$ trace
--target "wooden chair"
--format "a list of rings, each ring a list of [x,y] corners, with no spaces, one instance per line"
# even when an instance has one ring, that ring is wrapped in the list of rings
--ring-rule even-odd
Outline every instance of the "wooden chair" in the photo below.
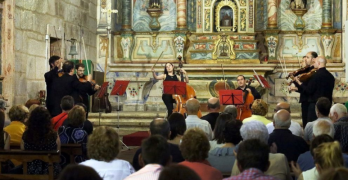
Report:
[[[82,145],[80,144],[61,144],[61,152],[64,153],[68,154],[70,158],[70,164],[76,164],[75,160],[75,156],[82,155],[83,155],[82,149]]]
[[[48,180],[46,179],[53,180],[54,178],[54,172],[53,163],[59,163],[60,161],[60,153],[57,149],[57,151],[38,151],[16,150],[0,150],[0,162],[5,162],[10,159],[15,159],[19,161],[23,162],[23,174],[3,174],[0,167],[0,179],[15,179],[32,180],[36,179],[41,180]],[[35,160],[40,160],[45,162],[49,164],[48,174],[44,175],[28,174],[27,169],[27,162],[31,162]]]

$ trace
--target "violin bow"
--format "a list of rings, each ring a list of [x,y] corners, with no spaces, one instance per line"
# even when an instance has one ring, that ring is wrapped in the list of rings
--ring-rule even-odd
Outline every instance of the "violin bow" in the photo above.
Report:
[[[227,89],[226,84],[225,76],[223,66],[223,64],[221,64],[221,67],[223,72],[223,76],[224,80],[225,90]]]
[[[87,56],[85,46],[83,35],[82,36],[81,38],[84,50],[85,60],[87,68],[87,73],[89,76],[90,72],[89,74],[89,68]]]
[[[297,58],[299,65],[300,69],[301,68],[301,64],[298,56],[298,53],[295,54],[297,54]]]
[[[164,51],[162,51],[162,52],[155,63],[154,64],[151,69],[154,68],[157,63],[162,55]]]
[[[284,58],[284,54],[282,57],[284,63],[285,73],[287,77],[288,75],[288,73],[285,60]]]

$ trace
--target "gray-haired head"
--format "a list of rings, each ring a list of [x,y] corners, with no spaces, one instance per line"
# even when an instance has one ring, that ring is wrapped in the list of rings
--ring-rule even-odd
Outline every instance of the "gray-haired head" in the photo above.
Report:
[[[274,114],[273,120],[274,118],[274,125],[276,129],[288,129],[290,127],[291,123],[291,118],[290,114],[287,110],[283,109],[282,109],[278,111]]]
[[[262,123],[258,121],[250,121],[243,124],[240,130],[241,135],[243,139],[243,140],[252,139],[258,139],[263,142],[268,144],[268,140],[269,136],[268,131],[265,125]]]
[[[318,119],[320,120],[316,120],[313,125],[313,135],[316,137],[323,134],[326,134],[332,137],[333,139],[335,132],[334,126],[332,122],[333,121],[331,121],[324,119]]]
[[[235,105],[227,105],[224,110],[224,114],[225,113],[232,115],[232,116],[235,120],[237,117],[237,109]]]

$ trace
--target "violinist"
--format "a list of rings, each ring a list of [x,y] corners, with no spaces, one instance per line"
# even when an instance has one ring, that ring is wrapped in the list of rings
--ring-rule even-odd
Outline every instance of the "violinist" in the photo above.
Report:
[[[298,77],[296,77],[296,81],[299,85],[300,89],[302,89],[302,93],[308,98],[308,105],[307,122],[311,122],[317,119],[315,107],[317,100],[321,97],[325,97],[329,99],[332,104],[332,97],[335,81],[335,79],[333,75],[326,69],[326,65],[327,61],[324,56],[319,56],[315,59],[314,64],[314,68],[316,68],[317,69],[315,73],[311,76],[307,83],[301,82]]]
[[[300,102],[301,104],[302,117],[303,129],[309,120],[307,120],[309,103],[308,99],[310,97],[304,93],[303,94],[303,90],[301,87],[297,82],[298,81],[294,81],[294,85],[296,86],[290,86],[289,88],[290,92],[293,91],[299,92],[300,94],[299,104]],[[315,60],[318,56],[316,52],[315,52],[312,51],[307,53],[302,62],[303,66],[301,74],[306,73],[307,73],[313,69],[314,68],[313,64]],[[304,82],[303,82],[305,87],[308,83],[308,81]],[[312,118],[310,119],[313,119],[315,114],[311,114]],[[300,73],[296,74],[299,75],[300,75]],[[294,76],[296,76],[295,74],[294,72]]]
[[[261,99],[261,96],[255,88],[251,86],[247,86],[246,84],[245,77],[243,75],[239,75],[237,78],[237,83],[238,87],[237,90],[243,90],[243,92],[249,91],[248,92],[248,93],[252,93],[253,97],[254,95],[254,100],[259,99]]]
[[[92,82],[91,76],[88,76],[84,75],[85,69],[85,65],[81,63],[79,63],[75,65],[76,72],[76,76],[75,77],[81,82],[78,94],[79,94],[79,98],[74,100],[77,103],[83,103],[87,108],[87,112],[85,113],[88,113],[89,109],[88,97],[96,93],[96,91],[100,89],[100,87],[99,85]]]
[[[167,63],[165,64],[164,73],[162,74],[157,76],[155,71],[153,67],[152,70],[154,79],[158,80],[169,81],[181,81],[180,76],[174,74],[174,65],[171,63]],[[175,102],[171,94],[163,94],[162,97],[162,99],[164,103],[166,106],[168,114],[168,118],[171,115],[174,107],[173,108],[173,103]],[[182,68],[179,70],[185,75],[185,79],[184,79],[186,83],[189,83],[189,79],[186,71]]]

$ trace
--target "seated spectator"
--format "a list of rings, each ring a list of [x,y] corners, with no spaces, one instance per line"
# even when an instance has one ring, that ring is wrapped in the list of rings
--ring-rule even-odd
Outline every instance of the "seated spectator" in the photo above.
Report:
[[[22,138],[21,147],[22,150],[41,151],[47,151],[60,150],[60,140],[57,134],[53,129],[51,125],[51,117],[47,109],[43,107],[36,107],[32,112],[27,123],[28,128],[24,133]],[[48,164],[40,160],[36,160],[32,162],[28,162],[28,168],[27,170],[28,174],[48,174],[48,168],[49,168]],[[58,163],[54,163],[54,176],[57,177],[60,171],[60,167]]]
[[[289,129],[292,133],[292,134],[297,136],[302,137],[304,136],[303,128],[301,126],[298,122],[291,120],[291,123]],[[278,111],[283,109],[287,111],[291,114],[290,105],[290,104],[285,102],[281,102],[277,104],[275,110],[274,108],[274,113],[276,113]],[[273,122],[266,125],[268,131],[270,135],[272,133],[274,129],[274,125]]]
[[[9,150],[10,148],[10,137],[8,133],[4,131],[5,117],[5,115],[3,111],[0,111],[0,149]]]
[[[18,105],[11,107],[11,109],[9,111],[9,116],[11,120],[11,121],[10,125],[4,128],[4,131],[8,133],[10,136],[11,137],[10,142],[10,146],[18,146],[19,148],[22,138],[22,136],[24,132],[26,127],[24,123],[28,119],[29,115],[29,111],[28,108],[23,105]]]
[[[198,114],[200,108],[200,104],[198,100],[194,98],[190,98],[186,103],[187,114],[188,114],[187,118],[185,120],[187,129],[197,127],[203,130],[206,134],[209,140],[211,140],[213,137],[212,129],[211,126],[208,121],[200,119],[197,115],[197,112]]]
[[[320,177],[319,180],[346,180],[348,176],[348,170],[347,168],[343,168],[341,167],[339,168],[331,168],[324,171],[323,172]]]
[[[162,170],[158,179],[159,180],[201,180],[200,178],[194,171],[187,167],[182,165],[173,164],[166,167]]]
[[[59,176],[58,180],[103,180],[99,175],[93,168],[81,165],[78,165],[73,164],[69,165],[63,170]]]
[[[266,102],[265,102],[261,99],[255,99],[251,107],[252,115],[252,116],[243,120],[243,123],[253,121],[257,121],[261,122],[265,125],[266,125],[272,122],[265,117],[267,115],[268,111],[268,106]]]
[[[215,129],[213,133],[214,133],[214,137],[212,141],[209,141],[210,145],[210,150],[212,150],[218,147],[222,147],[224,145],[225,141],[224,135],[223,132],[225,128],[225,124],[228,120],[229,121],[233,120],[233,117],[229,114],[225,113],[221,113],[217,119],[217,121],[215,125]]]
[[[201,119],[205,120],[209,122],[213,131],[214,131],[215,125],[215,124],[220,113],[220,103],[219,99],[215,97],[210,97],[212,98],[208,99],[207,105],[207,109],[209,113],[201,118]]]
[[[83,107],[86,113],[86,119],[83,123],[83,125],[82,129],[86,131],[88,135],[92,134],[93,130],[93,125],[87,118],[87,109],[86,105],[85,105],[82,103],[78,103],[74,106],[79,106]],[[69,118],[68,116],[67,120],[64,121],[62,125],[64,126],[68,126],[69,122]]]
[[[87,139],[88,135],[86,131],[81,128],[83,128],[83,124],[86,118],[85,113],[86,113],[83,107],[79,106],[75,106],[69,111],[68,116],[69,117],[67,126],[63,126],[59,127],[58,132],[60,140],[62,144],[81,144],[82,146],[82,150],[83,154],[82,156],[80,155],[75,157],[75,162],[78,163],[82,162],[87,159],[87,151],[86,147]],[[60,163],[63,169],[67,164],[71,163],[70,162],[70,158],[68,154],[62,152],[61,157],[61,163]]]
[[[237,117],[237,109],[235,105],[227,105],[224,110],[223,112],[228,114],[232,115],[233,119],[236,119]]]
[[[242,122],[238,120],[231,120],[226,122],[225,127],[223,131],[223,137],[225,142],[222,147],[218,147],[210,151],[207,159],[211,165],[215,168],[219,170],[224,174],[231,174],[231,172],[234,162],[236,158],[234,154],[235,148],[235,147],[242,139],[241,135],[240,134],[240,129],[242,125]]]
[[[29,117],[31,113],[35,108],[39,107],[39,105],[37,104],[33,104],[29,107],[28,111],[29,109]]]
[[[328,117],[330,110],[331,105],[331,101],[327,98],[326,97],[322,97],[318,99],[315,106],[316,112],[316,116],[317,114],[318,119],[312,122],[308,122],[305,128],[304,133],[304,139],[308,142],[310,142],[313,138],[313,125],[315,121],[322,119],[326,120],[331,121],[329,117]]]
[[[204,132],[199,128],[193,128],[186,131],[182,140],[182,142],[180,145],[180,149],[184,158],[185,158],[185,161],[178,164],[186,166],[190,168],[198,174],[202,180],[220,180],[222,179],[222,175],[220,171],[212,167],[206,159],[208,156],[208,152],[210,148],[208,139]]]
[[[298,180],[308,180],[317,179],[321,176],[320,175],[325,169],[342,167],[344,165],[344,161],[342,155],[342,153],[339,142],[335,141],[336,142],[321,143],[318,147],[313,149],[313,154],[315,165],[315,167],[309,170],[303,172],[299,175]]]
[[[173,113],[169,116],[168,121],[170,125],[170,136],[168,142],[172,144],[179,145],[181,141],[182,137],[184,134],[186,130],[186,126],[185,119],[183,115],[179,113]]]
[[[265,173],[267,175],[273,176],[279,179],[284,180],[292,180],[292,178],[290,174],[290,170],[288,162],[284,154],[278,153],[269,153],[269,157],[270,165],[268,169]],[[243,141],[250,139],[258,139],[262,142],[266,143],[267,145],[269,135],[266,126],[262,123],[258,121],[249,121],[251,122],[243,123],[243,124],[240,130],[240,131]],[[233,167],[231,176],[235,176],[239,174],[240,174],[236,161],[235,162],[233,166]],[[272,149],[275,147],[271,147]]]
[[[169,122],[165,120],[162,118],[156,118],[158,119],[154,119],[150,124],[150,136],[155,135],[160,135],[164,137],[167,140],[170,135],[170,127]],[[172,161],[176,163],[178,163],[184,161],[184,158],[183,158],[180,150],[178,145],[172,144],[173,143],[168,143],[169,145],[170,154],[172,157]],[[140,164],[139,158],[139,154],[141,154],[142,150],[140,147],[136,152],[133,158],[133,166],[135,170],[138,170],[143,167]]]
[[[313,138],[314,138],[319,135],[326,134],[333,138],[335,134],[334,126],[332,122],[328,120],[322,119],[318,120],[316,120],[313,124]]]
[[[61,100],[60,106],[62,110],[62,113],[52,118],[52,123],[53,127],[57,132],[58,130],[58,128],[62,126],[64,121],[68,118],[68,114],[71,109],[73,108],[74,104],[74,100],[72,96],[64,96]]]
[[[0,111],[4,113],[5,115],[5,120],[4,127],[7,127],[11,122],[8,118],[7,116],[6,118],[6,114],[5,111],[6,113],[6,108],[7,104],[5,100],[0,98]]]
[[[139,156],[140,163],[143,168],[124,179],[126,180],[145,180],[150,179],[157,180],[164,166],[168,166],[171,162],[169,146],[168,147],[167,139],[160,135],[151,135],[150,137],[144,140],[143,141],[141,147],[142,151],[140,155]]]
[[[269,148],[267,144],[263,142],[258,139],[250,139],[242,142],[239,146],[237,153],[237,160],[238,168],[241,173],[242,174],[228,178],[223,179],[226,180],[239,180],[244,179],[242,180],[253,179],[258,179],[277,180],[277,178],[275,177],[264,174],[267,170],[270,164],[269,159]]]
[[[292,134],[292,133],[289,129],[291,122],[291,117],[289,112],[283,109],[281,110],[280,110],[274,114],[274,125],[275,129],[274,130],[270,135],[268,141],[268,146],[272,146],[273,143],[275,143],[277,147],[277,152],[280,153],[284,154],[287,158],[288,161],[297,161],[299,155],[309,150],[308,144],[306,142],[303,138]]]
[[[126,161],[117,158],[120,148],[120,142],[119,137],[117,133],[113,128],[109,127],[102,126],[95,129],[95,131],[89,136],[87,146],[87,152],[90,159],[79,164],[83,165],[88,166],[92,168],[105,180],[122,180],[134,172],[134,170],[130,163]]]
[[[346,106],[345,106],[341,104],[336,104],[332,106],[330,110],[330,118],[334,124],[335,134],[334,139],[340,142],[342,149],[342,150],[344,153],[348,153],[348,138],[347,134],[348,130],[348,119]]]

